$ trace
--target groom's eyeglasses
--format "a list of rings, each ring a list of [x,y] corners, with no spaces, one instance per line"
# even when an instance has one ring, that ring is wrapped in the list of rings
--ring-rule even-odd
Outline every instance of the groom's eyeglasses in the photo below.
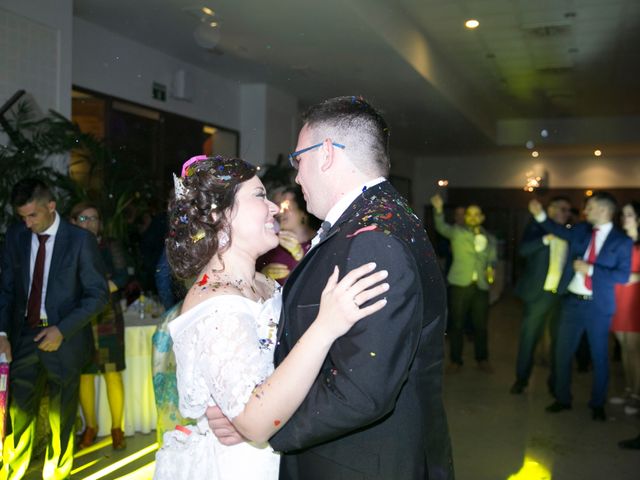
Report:
[[[322,146],[324,142],[322,142],[311,146],[294,152],[289,155],[289,160],[291,165],[295,170],[299,169],[300,158],[298,157],[302,154],[306,152]],[[335,147],[344,149],[346,145],[339,144],[332,141],[332,145]]]

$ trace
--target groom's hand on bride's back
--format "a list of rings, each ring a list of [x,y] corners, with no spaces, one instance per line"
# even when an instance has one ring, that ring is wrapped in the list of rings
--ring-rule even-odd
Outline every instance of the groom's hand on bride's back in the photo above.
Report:
[[[215,406],[207,407],[206,414],[210,428],[221,444],[228,446],[235,445],[247,441],[235,428],[231,422],[222,412],[219,407]]]

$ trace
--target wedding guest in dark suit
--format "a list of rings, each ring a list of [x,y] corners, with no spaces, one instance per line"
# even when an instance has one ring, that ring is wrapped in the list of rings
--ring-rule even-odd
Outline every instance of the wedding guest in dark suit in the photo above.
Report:
[[[593,366],[593,383],[589,405],[592,410],[592,419],[599,421],[606,420],[604,405],[606,399],[609,375],[608,370],[608,342],[611,319],[616,308],[614,292],[615,283],[627,283],[630,273],[632,240],[612,224],[616,209],[615,197],[606,192],[596,192],[587,202],[585,208],[585,220],[568,230],[548,218],[539,201],[533,199],[529,205],[530,212],[545,230],[569,242],[569,254],[558,289],[559,293],[564,295],[561,316],[557,335],[555,381],[554,393],[557,400],[546,408],[548,412],[555,413],[570,409],[572,405],[571,386],[572,359],[582,335],[585,331],[589,341]]]
[[[43,474],[44,479],[68,478],[73,460],[73,428],[78,408],[79,377],[82,369],[91,357],[93,346],[90,323],[91,317],[106,304],[108,297],[106,274],[94,234],[65,222],[56,210],[56,202],[47,185],[38,179],[24,179],[13,187],[11,199],[15,212],[24,221],[7,231],[2,260],[0,292],[0,349],[11,361],[10,388],[10,411],[11,434],[6,438],[3,455],[2,478],[18,479],[23,477],[29,465],[31,451],[34,445],[39,402],[47,385],[49,396],[49,417],[52,433],[48,443]]]
[[[306,200],[308,211],[324,221],[319,234],[284,286],[282,311],[275,354],[276,365],[283,360],[317,315],[322,287],[336,265],[344,272],[371,261],[388,272],[389,289],[386,306],[357,325],[332,345],[320,373],[306,398],[293,416],[270,440],[271,447],[282,453],[280,479],[307,480],[354,478],[408,480],[427,478],[434,480],[452,479],[454,475],[446,416],[442,401],[442,385],[446,299],[445,286],[435,254],[420,221],[387,179],[390,161],[388,150],[389,129],[380,114],[361,97],[339,97],[317,104],[305,114],[296,149],[290,157]],[[212,408],[208,413],[210,424],[218,436],[232,443],[237,437]]]
[[[535,348],[545,329],[548,324],[551,339],[550,358],[550,370],[552,374],[555,365],[554,358],[555,339],[560,305],[558,288],[568,251],[568,242],[547,232],[532,218],[524,231],[518,254],[526,259],[525,270],[516,287],[516,292],[523,301],[524,306],[516,368],[516,380],[510,391],[513,395],[522,393],[528,384],[531,373]],[[569,199],[563,196],[556,196],[550,200],[547,210],[548,217],[559,225],[566,226],[571,212],[571,205]],[[553,375],[549,375],[548,387],[553,391]]]

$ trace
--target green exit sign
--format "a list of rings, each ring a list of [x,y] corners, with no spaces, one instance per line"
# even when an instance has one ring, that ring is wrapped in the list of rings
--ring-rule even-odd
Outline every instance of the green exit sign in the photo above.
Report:
[[[157,82],[153,82],[153,86],[152,95],[153,99],[161,101],[166,101],[166,86],[163,84]]]

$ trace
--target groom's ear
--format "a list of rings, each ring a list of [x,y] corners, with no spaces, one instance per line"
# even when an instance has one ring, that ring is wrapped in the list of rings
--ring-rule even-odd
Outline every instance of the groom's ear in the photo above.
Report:
[[[325,172],[333,166],[335,162],[334,153],[335,153],[332,141],[330,138],[324,140],[322,148],[322,154],[323,156],[320,162],[320,171]]]

